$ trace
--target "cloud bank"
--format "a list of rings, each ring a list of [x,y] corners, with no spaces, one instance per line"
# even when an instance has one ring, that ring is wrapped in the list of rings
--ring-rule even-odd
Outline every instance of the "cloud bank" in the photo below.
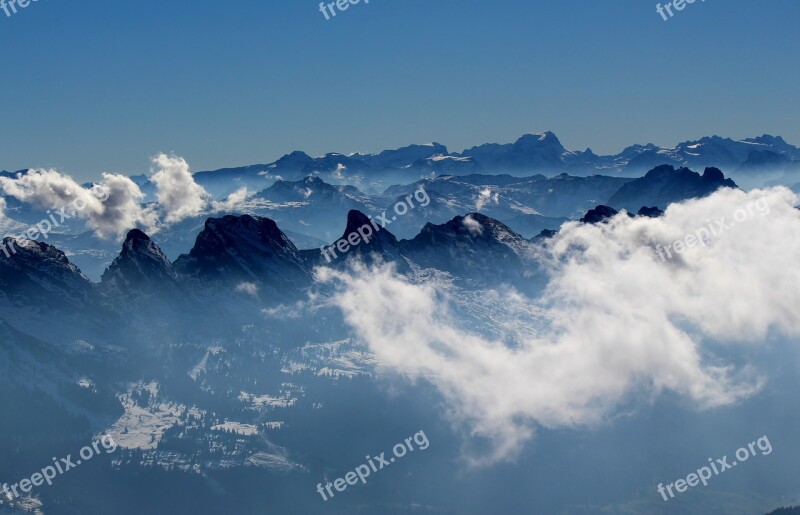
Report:
[[[120,175],[106,173],[102,175],[102,181],[91,188],[85,188],[68,176],[53,170],[31,170],[14,178],[0,177],[0,186],[6,193],[22,202],[28,203],[38,208],[52,210],[63,210],[70,215],[86,221],[88,227],[102,237],[118,235],[140,223],[146,226],[154,221],[141,205],[143,195],[139,188],[130,178]]]
[[[800,334],[800,272],[796,265],[800,256],[800,212],[793,207],[799,198],[785,188],[763,191],[722,190],[709,197],[671,206],[662,218],[630,218],[623,214],[601,225],[566,224],[541,255],[549,274],[549,284],[539,299],[525,299],[515,293],[487,292],[487,297],[510,303],[521,318],[527,303],[544,313],[550,322],[507,341],[496,341],[466,330],[445,299],[459,293],[439,284],[413,284],[395,274],[391,267],[357,268],[348,272],[319,269],[318,279],[335,282],[340,288],[333,301],[342,311],[348,324],[377,357],[383,367],[411,379],[430,381],[442,394],[452,421],[480,441],[489,441],[488,451],[467,453],[473,465],[512,459],[538,428],[586,427],[607,420],[624,404],[672,392],[703,408],[729,405],[760,390],[766,377],[746,365],[736,366],[725,356],[731,345],[760,345],[772,330],[791,335]],[[653,247],[668,244],[719,218],[735,225],[668,261],[660,260]],[[766,202],[770,212],[734,221],[736,211],[756,202]]]
[[[133,228],[138,227],[151,234],[157,233],[163,226],[176,223],[190,217],[201,215],[212,209],[211,196],[194,181],[187,162],[182,158],[159,153],[152,161],[154,167],[151,179],[156,188],[156,203],[143,206],[144,195],[138,185],[128,177],[119,174],[103,173],[101,181],[90,188],[83,187],[67,175],[54,170],[38,169],[30,170],[13,178],[0,177],[0,187],[6,194],[40,209],[53,211],[62,210],[71,218],[76,218],[85,221],[87,228],[95,232],[100,238],[118,237]],[[247,196],[247,192],[238,192],[226,201],[231,205],[241,202],[240,196]]]

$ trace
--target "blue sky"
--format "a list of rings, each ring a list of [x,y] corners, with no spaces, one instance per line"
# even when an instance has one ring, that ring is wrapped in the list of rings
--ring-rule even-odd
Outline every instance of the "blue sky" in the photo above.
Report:
[[[796,0],[699,0],[665,23],[655,11],[655,2],[640,0],[510,0],[495,2],[460,0],[370,0],[326,21],[313,0],[170,0],[143,2],[84,0],[40,0],[9,18],[0,11],[3,93],[0,97],[0,170],[51,166],[85,180],[104,172],[146,173],[150,157],[163,150],[186,157],[195,170],[268,162],[294,149],[320,154],[329,151],[371,151],[436,140],[455,150],[489,141],[508,142],[527,132],[555,131],[566,147],[613,154],[629,144],[652,142],[667,145],[713,133],[738,138],[772,132],[800,145],[799,71],[796,63],[800,42],[796,29],[800,6]]]

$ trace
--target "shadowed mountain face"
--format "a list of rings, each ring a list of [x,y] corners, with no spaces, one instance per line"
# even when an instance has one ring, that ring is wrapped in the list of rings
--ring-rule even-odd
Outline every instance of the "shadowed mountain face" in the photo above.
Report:
[[[408,266],[401,253],[398,240],[388,229],[380,227],[377,222],[373,223],[365,214],[359,211],[353,210],[348,213],[346,229],[339,241],[348,241],[349,238],[356,242],[356,234],[360,242],[350,247],[348,253],[339,253],[335,246],[324,251],[321,256],[320,264],[328,264],[328,259],[327,255],[332,258],[331,262],[341,264],[351,259],[359,259],[368,264],[372,264],[378,259],[385,262],[394,262],[400,270],[406,271]],[[334,253],[338,254],[333,258]]]
[[[179,338],[181,334],[224,335],[260,315],[263,309],[302,300],[315,285],[312,278],[316,266],[346,268],[354,259],[370,264],[394,262],[397,271],[410,276],[422,269],[434,268],[470,285],[518,277],[529,262],[532,244],[498,221],[480,214],[457,217],[440,226],[429,224],[415,239],[399,241],[388,229],[376,229],[370,218],[356,210],[349,212],[342,242],[359,235],[361,240],[344,251],[334,247],[336,254],[329,264],[319,250],[299,251],[273,220],[247,215],[208,219],[191,252],[171,263],[158,245],[140,230],[130,230],[117,257],[96,286],[59,250],[47,244],[28,241],[14,242],[17,252],[6,258],[0,254],[0,302],[8,311],[29,310],[31,315],[11,317],[14,327],[42,340],[99,352],[98,341],[114,327],[141,326],[134,334],[147,335],[146,342],[157,342],[156,333],[162,338]],[[56,321],[69,316],[81,320],[62,328]],[[128,333],[117,340],[129,344]]]
[[[413,240],[398,240],[387,228],[383,228],[360,211],[353,210],[348,213],[345,231],[340,239],[321,249],[299,251],[272,220],[248,215],[209,219],[190,253],[180,256],[172,265],[151,238],[136,229],[129,233],[119,256],[104,274],[101,285],[104,293],[119,296],[173,295],[186,289],[187,295],[200,286],[205,296],[214,296],[214,285],[223,285],[226,292],[243,281],[298,295],[310,284],[314,267],[328,265],[341,268],[354,259],[368,263],[393,261],[402,273],[411,272],[410,266],[435,268],[466,279],[497,277],[517,274],[530,258],[530,243],[499,221],[478,213],[456,217],[442,225],[427,224]]]
[[[397,247],[398,241],[394,235],[380,226],[377,222],[373,222],[368,216],[361,212],[356,210],[352,210],[348,213],[347,220],[347,224],[342,239],[346,239],[351,234],[365,228],[370,228],[374,231],[373,235],[369,237],[369,242],[363,247],[376,250],[376,251],[392,249]]]
[[[175,294],[179,292],[177,275],[170,261],[157,245],[144,233],[137,229],[129,231],[120,254],[102,276],[102,285],[106,290],[122,296],[128,296],[140,293],[146,294],[167,293]]]
[[[668,164],[656,168],[647,173],[644,177],[632,181],[624,185],[608,200],[607,204],[618,209],[625,209],[631,212],[636,212],[641,206],[655,206],[663,210],[671,203],[693,198],[698,198],[706,196],[723,187],[736,188],[737,186],[732,180],[726,179],[721,171],[716,168],[707,168],[702,175],[685,168],[676,169]]]
[[[79,308],[92,300],[95,294],[94,286],[66,256],[63,252],[48,244],[29,240],[17,240],[13,238],[4,238],[3,243],[5,251],[0,253],[0,288],[3,297],[7,302],[31,305],[43,303],[59,308]]]
[[[600,205],[593,209],[588,211],[584,217],[580,220],[582,223],[595,224],[608,220],[618,214],[618,211],[608,206]]]
[[[644,216],[652,218],[657,218],[663,215],[664,211],[656,207],[651,207],[643,206],[637,213],[638,216]]]
[[[4,244],[9,253],[8,258],[0,251],[0,312],[8,325],[32,337],[55,342],[59,345],[65,345],[70,339],[81,335],[87,339],[119,325],[120,321],[99,289],[72,263],[62,251],[48,244],[36,241],[5,238]]]
[[[592,224],[596,224],[604,222],[615,216],[620,212],[610,206],[600,205],[590,210],[580,219],[580,223]],[[652,207],[642,206],[636,214],[629,212],[626,214],[632,218],[637,217],[658,218],[665,213],[656,207]],[[551,236],[555,233],[544,232],[540,237],[546,237]]]
[[[353,210],[348,213],[346,228],[341,238],[320,249],[298,251],[272,220],[247,215],[208,220],[191,253],[178,257],[173,268],[159,257],[164,255],[140,232],[131,232],[120,256],[104,275],[104,288],[107,292],[113,284],[154,284],[164,281],[175,281],[190,292],[201,286],[204,296],[215,297],[213,285],[220,285],[225,292],[243,282],[267,287],[284,295],[302,296],[302,291],[310,285],[314,268],[318,266],[346,267],[353,259],[368,263],[393,262],[401,273],[409,273],[414,268],[434,268],[462,279],[477,281],[518,276],[531,260],[531,243],[497,220],[478,213],[456,217],[441,225],[427,224],[413,240],[399,240],[388,230],[359,211]]]
[[[307,274],[302,265],[302,260],[296,247],[271,219],[243,215],[238,217],[230,216],[209,219],[189,254],[180,256],[174,265],[179,274],[199,279],[203,282],[214,281],[251,281],[262,282],[278,288],[301,284],[307,279]]]
[[[478,280],[482,278],[513,277],[522,272],[523,262],[528,259],[530,243],[500,222],[478,213],[473,213],[465,216],[459,216],[444,224],[438,225],[428,223],[414,239],[400,242],[401,249],[411,260],[423,267],[445,270],[467,279]]]

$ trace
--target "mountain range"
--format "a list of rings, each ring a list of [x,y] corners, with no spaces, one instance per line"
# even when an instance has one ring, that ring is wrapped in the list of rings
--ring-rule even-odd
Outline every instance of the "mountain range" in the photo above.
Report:
[[[235,203],[224,203],[220,207],[167,226],[151,236],[170,261],[189,252],[198,234],[206,227],[208,218],[223,218],[227,215],[250,215],[272,219],[297,249],[318,248],[335,240],[341,233],[343,221],[351,210],[374,216],[389,211],[413,192],[424,191],[428,201],[415,206],[391,223],[391,232],[401,239],[413,239],[427,223],[442,224],[472,211],[499,221],[528,240],[545,230],[557,230],[566,220],[578,220],[589,210],[599,205],[605,205],[635,213],[643,206],[665,209],[669,203],[709,194],[720,187],[738,187],[717,168],[709,168],[702,174],[669,165],[660,165],[639,178],[600,175],[578,176],[561,173],[551,177],[541,174],[519,177],[507,174],[438,175],[390,186],[376,193],[367,193],[352,184],[330,184],[318,176],[308,176],[296,181],[279,180]],[[63,249],[88,277],[97,280],[116,256],[119,242],[98,237],[76,217],[69,225],[52,232],[47,241]],[[4,223],[14,235],[45,217],[46,213],[7,195]],[[182,266],[195,258],[188,256],[175,266]],[[395,156],[384,160],[394,163]]]
[[[376,227],[374,234],[349,252],[333,253],[333,262],[321,249],[300,250],[275,220],[255,214],[230,214],[206,219],[190,250],[171,260],[155,241],[139,229],[130,229],[117,257],[107,267],[96,285],[55,246],[43,242],[5,238],[4,248],[15,250],[7,256],[0,253],[0,281],[9,309],[16,305],[51,305],[58,310],[83,310],[93,304],[120,312],[120,306],[140,307],[188,298],[209,298],[222,291],[224,301],[231,292],[268,292],[267,299],[292,300],[311,284],[316,266],[343,266],[353,258],[374,259],[395,263],[401,271],[435,269],[469,281],[497,281],[517,277],[527,265],[532,264],[539,233],[556,231],[567,216],[592,224],[623,209],[641,216],[659,216],[670,203],[708,195],[723,187],[736,188],[736,184],[715,168],[707,168],[702,175],[688,169],[662,165],[638,179],[602,177],[574,177],[563,174],[549,179],[541,175],[525,178],[473,175],[460,177],[444,176],[389,188],[384,195],[387,199],[399,199],[423,188],[431,202],[398,218],[391,229],[372,222],[362,208],[374,205],[372,200],[351,186],[333,186],[313,177],[294,183],[280,181],[258,195],[294,210],[302,198],[311,199],[316,213],[328,212],[327,219],[335,225],[338,212],[347,211],[338,221],[344,242],[362,226]],[[505,223],[488,215],[495,213],[515,222],[540,220],[536,234],[523,235]],[[393,227],[407,228],[421,225],[415,236],[404,239],[395,236]],[[404,225],[399,223],[400,218],[410,220]]]
[[[694,168],[716,167],[748,187],[759,185],[768,180],[781,181],[790,186],[800,182],[800,149],[778,136],[765,135],[738,140],[713,136],[682,142],[673,147],[658,146],[652,143],[631,145],[615,155],[597,155],[590,148],[582,151],[567,150],[554,133],[548,131],[540,134],[526,134],[511,144],[486,143],[458,152],[451,152],[443,144],[412,145],[394,150],[387,150],[374,154],[352,154],[330,153],[316,158],[300,151],[293,152],[271,163],[195,173],[195,180],[215,196],[222,197],[241,187],[247,187],[256,191],[263,189],[275,180],[297,181],[309,176],[322,177],[326,182],[356,185],[365,191],[374,192],[390,183],[412,182],[423,177],[508,174],[516,176],[528,176],[540,173],[550,176],[566,173],[579,176],[598,174],[620,177],[636,177],[660,165]]]

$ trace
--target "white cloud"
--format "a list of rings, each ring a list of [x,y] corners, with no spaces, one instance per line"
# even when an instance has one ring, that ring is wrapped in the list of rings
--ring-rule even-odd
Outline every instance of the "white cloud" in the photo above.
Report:
[[[298,319],[302,317],[307,310],[314,311],[319,307],[314,304],[317,300],[315,296],[311,295],[308,302],[302,301],[298,301],[293,304],[282,304],[269,308],[262,309],[262,313],[265,317],[283,320]]]
[[[229,195],[225,200],[220,202],[214,201],[213,204],[214,211],[230,212],[239,211],[246,207],[248,201],[255,193],[248,190],[248,187],[242,187]]]
[[[42,208],[73,207],[70,205],[78,199],[79,205],[85,205],[89,211],[98,211],[101,203],[99,197],[77,183],[70,177],[53,170],[42,170],[31,170],[24,174],[19,174],[14,178],[0,177],[0,183],[7,194],[13,196],[22,202],[26,202]]]
[[[0,177],[0,185],[6,193],[22,201],[43,209],[56,210],[63,209],[70,217],[75,216],[86,221],[88,227],[102,237],[121,234],[139,224],[149,227],[155,220],[141,206],[143,195],[138,186],[129,177],[113,174],[103,174],[101,183],[90,189],[84,188],[68,176],[53,170],[29,170],[29,172],[13,178]]]
[[[478,197],[476,201],[476,210],[481,211],[488,204],[499,204],[499,193],[494,191],[494,194],[490,188],[485,188],[480,192]]]
[[[552,277],[541,299],[505,298],[524,325],[532,322],[521,303],[531,303],[549,322],[508,341],[496,341],[470,331],[450,310],[444,294],[459,294],[434,284],[412,284],[388,268],[358,269],[348,272],[320,268],[317,278],[338,283],[342,289],[334,299],[348,322],[384,366],[413,380],[424,379],[435,385],[445,397],[450,418],[472,435],[490,441],[489,454],[469,454],[473,464],[511,459],[538,427],[556,428],[590,426],[611,417],[619,407],[644,393],[653,397],[670,390],[704,408],[728,405],[761,389],[764,377],[747,365],[737,367],[726,360],[727,342],[762,343],[770,331],[800,335],[800,270],[796,265],[800,256],[800,213],[793,207],[799,198],[783,188],[749,193],[725,189],[709,197],[670,207],[663,218],[630,218],[623,214],[602,225],[566,224],[550,244],[545,260]],[[752,216],[719,234],[707,247],[691,248],[672,261],[662,262],[651,246],[672,242],[723,216],[730,221],[736,209],[764,198],[772,209],[768,216]]]
[[[235,291],[239,293],[244,293],[253,297],[257,296],[259,290],[258,286],[254,283],[250,282],[242,282],[236,286]]]
[[[71,218],[75,217],[86,221],[86,226],[101,237],[120,236],[129,229],[139,227],[151,234],[157,232],[162,225],[178,222],[186,218],[202,214],[211,207],[211,196],[195,182],[190,172],[188,163],[182,158],[160,154],[152,159],[155,170],[151,180],[156,186],[156,204],[147,207],[143,206],[144,195],[138,186],[128,177],[116,174],[103,173],[101,182],[90,189],[85,188],[68,176],[54,170],[31,170],[14,178],[0,177],[0,186],[7,194],[41,209],[62,210]],[[232,207],[245,201],[250,194],[245,190],[238,190],[223,203],[217,203],[218,207]]]
[[[463,225],[467,228],[471,235],[478,236],[483,234],[483,228],[481,224],[469,215],[463,218]]]
[[[166,223],[174,223],[190,217],[199,215],[209,208],[211,201],[211,196],[199,185],[195,182],[186,159],[176,156],[162,153],[153,158],[154,172],[150,179],[156,186],[156,195],[159,212]]]
[[[142,207],[143,194],[138,186],[128,177],[115,174],[104,173],[100,184],[101,188],[99,195],[100,204],[97,209],[88,213],[88,225],[100,236],[120,235],[130,229],[139,226],[153,234],[156,230],[157,222],[154,212]]]
[[[12,219],[6,212],[7,205],[5,197],[0,196],[0,241],[7,235],[26,229],[26,226]]]

